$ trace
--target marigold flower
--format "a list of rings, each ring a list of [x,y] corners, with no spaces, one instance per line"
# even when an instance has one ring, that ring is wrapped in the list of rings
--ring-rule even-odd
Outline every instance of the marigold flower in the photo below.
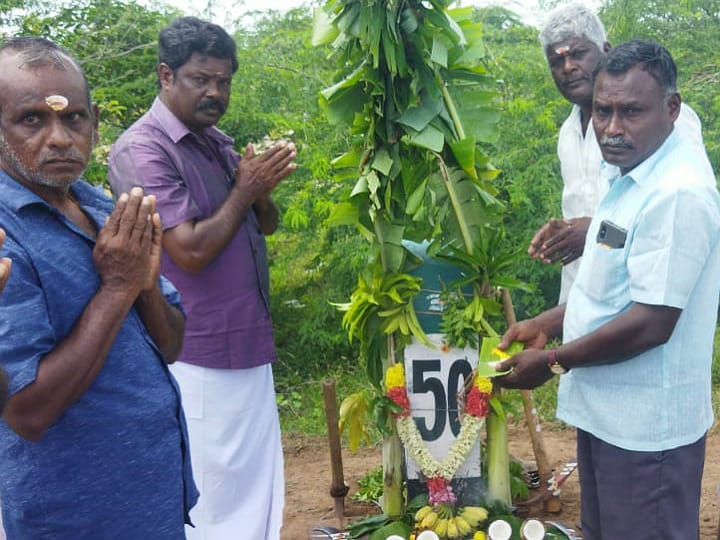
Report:
[[[476,531],[473,536],[473,540],[486,540],[487,537],[485,532],[483,531]]]
[[[490,379],[485,377],[476,377],[474,382],[474,386],[478,388],[478,390],[482,393],[490,394],[492,391],[492,383]]]
[[[401,363],[396,363],[388,368],[386,372],[385,384],[388,391],[392,388],[400,387],[405,388],[405,380],[403,364]]]
[[[472,387],[466,410],[468,414],[463,417],[461,430],[445,458],[440,462],[429,452],[411,415],[410,405],[405,382],[403,364],[396,364],[387,369],[385,378],[386,396],[402,409],[402,412],[394,414],[397,420],[396,425],[397,432],[405,448],[433,487],[428,487],[431,504],[456,504],[456,498],[449,484],[459,468],[466,459],[471,449],[477,441],[479,431],[484,424],[484,416],[487,415],[489,394],[480,392],[476,386]]]
[[[512,356],[505,351],[499,349],[499,348],[496,347],[491,350],[491,354],[497,358],[498,358],[502,360],[508,359]]]

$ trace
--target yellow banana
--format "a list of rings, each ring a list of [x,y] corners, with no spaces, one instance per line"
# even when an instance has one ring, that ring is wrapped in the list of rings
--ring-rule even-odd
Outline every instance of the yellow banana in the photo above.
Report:
[[[421,523],[421,528],[432,528],[438,519],[438,513],[432,511],[426,515],[423,519]]]
[[[466,506],[461,510],[460,515],[473,527],[486,520],[488,516],[488,513],[486,509],[482,507],[472,506]]]
[[[461,516],[456,516],[455,521],[459,532],[461,536],[466,535],[472,531],[472,526]]]
[[[442,538],[446,536],[448,524],[448,519],[442,518],[437,521],[433,529],[436,534]]]
[[[457,526],[455,518],[453,518],[448,520],[448,525],[446,534],[447,538],[460,538],[460,533]]]
[[[419,523],[431,512],[432,512],[432,507],[426,505],[418,510],[415,515],[414,517],[415,521]]]

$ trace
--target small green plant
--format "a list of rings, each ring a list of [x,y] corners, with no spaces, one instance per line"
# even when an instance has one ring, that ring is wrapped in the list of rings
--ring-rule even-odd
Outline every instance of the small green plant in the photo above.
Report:
[[[513,501],[524,500],[528,499],[529,495],[529,488],[525,478],[524,470],[522,464],[515,460],[511,460],[509,468],[510,470],[510,482],[511,496]]]
[[[295,390],[294,390],[286,394],[276,394],[276,402],[279,410],[282,411],[288,410],[291,411],[296,411],[302,409],[303,401],[303,397],[301,393]]]
[[[377,503],[382,495],[383,491],[383,475],[382,466],[379,466],[369,472],[358,481],[359,490],[351,497],[353,501],[368,503]]]

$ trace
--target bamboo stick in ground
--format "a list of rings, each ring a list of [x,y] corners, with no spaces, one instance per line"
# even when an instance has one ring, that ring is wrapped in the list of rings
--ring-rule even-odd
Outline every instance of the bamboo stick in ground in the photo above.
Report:
[[[336,381],[333,379],[326,379],[322,384],[323,397],[328,431],[328,441],[332,476],[330,494],[333,498],[334,502],[334,513],[338,520],[340,530],[344,528],[344,500],[349,490],[344,478],[338,419],[336,393]]]
[[[540,479],[541,483],[541,488],[545,489],[553,473],[546,451],[542,434],[540,421],[535,406],[532,391],[528,390],[520,390],[526,421]],[[508,327],[517,321],[509,291],[504,288],[500,290],[505,320]],[[562,505],[559,496],[552,496],[544,499],[544,510],[548,512],[557,513],[562,510]]]

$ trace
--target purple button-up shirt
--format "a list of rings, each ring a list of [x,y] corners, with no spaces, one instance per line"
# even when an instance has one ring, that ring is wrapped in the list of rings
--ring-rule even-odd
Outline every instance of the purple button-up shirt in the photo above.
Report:
[[[162,271],[180,291],[187,318],[184,345],[179,361],[212,368],[238,369],[255,367],[276,360],[276,354],[269,308],[269,280],[265,240],[252,209],[225,250],[200,273],[191,274],[178,267],[166,252],[163,256]],[[229,173],[235,169],[240,158],[233,148],[233,140],[213,126],[203,131],[206,139],[217,151],[211,152],[165,105],[160,99],[156,98],[150,110],[121,135],[112,148],[109,161],[109,181],[116,196],[140,185],[147,194],[155,194],[164,229],[170,229],[184,222],[209,218],[225,201],[231,188]]]

